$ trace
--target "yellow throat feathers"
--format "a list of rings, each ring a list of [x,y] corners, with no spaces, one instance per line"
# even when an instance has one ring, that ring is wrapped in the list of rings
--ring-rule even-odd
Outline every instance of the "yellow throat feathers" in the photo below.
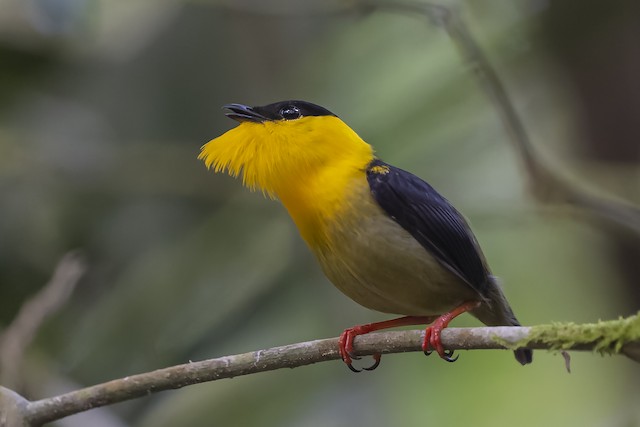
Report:
[[[336,116],[311,116],[287,121],[245,122],[204,145],[199,156],[207,166],[217,172],[225,172],[234,177],[242,176],[243,185],[253,190],[258,189],[270,197],[280,199],[289,212],[303,237],[308,243],[317,240],[327,222],[339,212],[349,206],[348,192],[352,185],[366,185],[365,168],[373,158],[373,148]]]

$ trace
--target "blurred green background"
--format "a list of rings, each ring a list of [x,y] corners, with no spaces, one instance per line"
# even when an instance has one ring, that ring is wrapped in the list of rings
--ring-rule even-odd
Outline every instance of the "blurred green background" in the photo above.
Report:
[[[563,210],[540,205],[526,192],[524,172],[493,107],[447,35],[423,17],[353,9],[356,1],[20,0],[0,0],[0,327],[7,327],[25,300],[43,286],[65,251],[82,248],[90,268],[68,303],[42,327],[22,362],[18,391],[34,399],[133,374],[185,362],[337,335],[347,326],[390,318],[358,306],[339,293],[324,277],[280,205],[248,191],[231,178],[207,172],[197,156],[201,145],[236,125],[224,117],[221,105],[232,102],[258,105],[286,99],[304,99],[330,108],[376,148],[381,158],[427,179],[467,215],[519,319],[526,325],[563,321],[585,322],[631,314],[639,309],[639,238],[569,216]],[[566,374],[561,356],[538,351],[531,366],[520,367],[507,351],[473,351],[451,364],[416,353],[386,356],[377,372],[354,375],[338,361],[193,386],[95,410],[56,422],[57,426],[423,426],[427,425],[640,426],[640,367],[626,358],[573,353],[572,374]],[[473,32],[502,77],[536,147],[553,166],[586,184],[636,203],[640,202],[640,51],[638,2],[467,0],[458,3]],[[477,326],[475,319],[464,315],[454,325]]]

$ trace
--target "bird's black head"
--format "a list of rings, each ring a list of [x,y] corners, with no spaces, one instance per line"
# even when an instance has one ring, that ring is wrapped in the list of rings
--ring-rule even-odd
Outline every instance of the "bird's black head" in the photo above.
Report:
[[[332,112],[318,105],[304,101],[296,100],[291,100],[273,103],[263,106],[250,107],[242,104],[228,104],[223,107],[232,111],[225,116],[241,122],[248,121],[260,123],[266,121],[289,120],[294,120],[310,116],[336,116]]]

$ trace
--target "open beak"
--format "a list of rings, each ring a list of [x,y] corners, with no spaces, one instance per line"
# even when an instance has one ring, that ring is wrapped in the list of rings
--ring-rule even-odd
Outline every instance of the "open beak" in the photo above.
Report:
[[[225,114],[226,116],[239,122],[252,121],[250,122],[261,123],[270,119],[264,116],[253,110],[253,108],[242,104],[232,103],[234,104],[227,104],[222,107],[232,111]]]

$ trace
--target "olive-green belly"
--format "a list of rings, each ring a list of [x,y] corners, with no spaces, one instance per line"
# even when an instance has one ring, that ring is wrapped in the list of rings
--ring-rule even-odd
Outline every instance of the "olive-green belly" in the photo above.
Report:
[[[328,244],[322,248],[315,248],[314,251],[325,273],[335,286],[356,302],[368,308],[383,312],[415,316],[437,315],[447,312],[465,301],[479,298],[478,294],[458,277],[443,266],[405,230],[392,219],[379,207],[366,188],[355,188],[350,198],[351,208],[329,223],[326,229]]]

